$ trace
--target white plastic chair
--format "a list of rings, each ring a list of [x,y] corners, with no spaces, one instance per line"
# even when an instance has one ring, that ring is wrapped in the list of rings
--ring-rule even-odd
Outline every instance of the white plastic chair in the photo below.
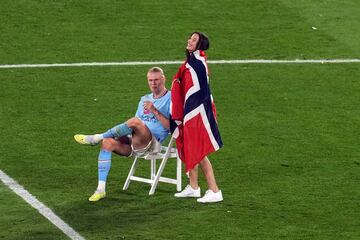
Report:
[[[131,181],[136,181],[151,184],[151,188],[148,195],[153,195],[157,186],[159,182],[163,182],[173,184],[175,184],[177,188],[177,191],[181,191],[181,161],[177,153],[177,148],[173,147],[174,143],[174,139],[172,136],[167,147],[162,146],[160,152],[155,154],[150,154],[143,157],[135,157],[127,178],[123,187],[123,190],[127,190]],[[140,159],[149,160],[151,161],[150,178],[139,177],[134,175],[137,165]],[[175,158],[177,162],[176,178],[169,178],[161,176],[165,167],[166,163],[169,158]],[[160,164],[159,169],[156,168],[156,160],[161,160]]]

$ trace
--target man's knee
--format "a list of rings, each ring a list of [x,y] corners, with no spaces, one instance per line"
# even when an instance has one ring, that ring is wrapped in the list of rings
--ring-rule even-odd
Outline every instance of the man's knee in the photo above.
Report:
[[[114,139],[110,138],[104,138],[102,142],[101,148],[105,150],[110,151],[112,152],[115,148],[116,142]]]
[[[135,117],[133,118],[132,118],[127,121],[127,125],[129,128],[136,129],[141,127],[144,126],[144,123],[139,119]]]

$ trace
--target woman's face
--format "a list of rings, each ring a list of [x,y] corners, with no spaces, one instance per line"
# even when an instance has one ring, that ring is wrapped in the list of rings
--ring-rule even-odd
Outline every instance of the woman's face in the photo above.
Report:
[[[190,52],[194,52],[196,49],[197,43],[199,42],[199,38],[200,38],[199,34],[195,33],[193,34],[192,34],[190,38],[189,38],[187,42],[187,46],[186,49]]]

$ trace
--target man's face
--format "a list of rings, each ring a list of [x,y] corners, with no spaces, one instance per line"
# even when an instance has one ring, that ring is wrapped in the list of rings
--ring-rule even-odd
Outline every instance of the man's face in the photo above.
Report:
[[[199,34],[195,33],[188,39],[187,44],[187,45],[186,49],[190,52],[194,52],[196,49],[197,44],[199,41]]]
[[[164,76],[160,73],[162,72],[150,72],[147,74],[148,84],[150,89],[153,93],[157,94],[161,93],[162,90],[163,92],[164,86]]]

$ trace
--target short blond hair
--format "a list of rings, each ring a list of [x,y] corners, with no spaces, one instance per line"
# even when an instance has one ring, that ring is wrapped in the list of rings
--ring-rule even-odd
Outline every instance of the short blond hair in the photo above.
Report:
[[[155,73],[160,72],[162,76],[163,75],[164,77],[164,72],[160,67],[154,66],[156,67],[153,67],[148,70],[148,73]]]

